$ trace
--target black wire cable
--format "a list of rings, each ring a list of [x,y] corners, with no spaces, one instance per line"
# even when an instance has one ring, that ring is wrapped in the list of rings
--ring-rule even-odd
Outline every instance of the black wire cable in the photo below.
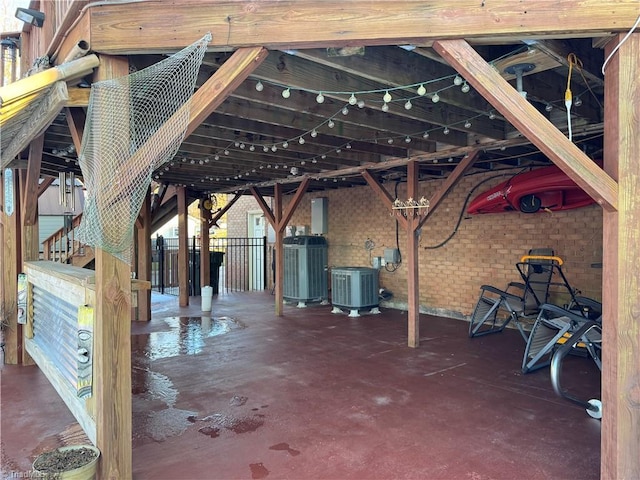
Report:
[[[522,172],[519,172],[515,174],[508,174],[506,173],[489,177],[483,180],[474,186],[469,192],[464,202],[456,224],[451,234],[444,240],[436,245],[423,247],[425,249],[435,249],[440,248],[445,245],[455,236],[462,221],[469,201],[474,191],[482,185],[487,182],[494,179],[507,176],[515,177],[517,175]]]

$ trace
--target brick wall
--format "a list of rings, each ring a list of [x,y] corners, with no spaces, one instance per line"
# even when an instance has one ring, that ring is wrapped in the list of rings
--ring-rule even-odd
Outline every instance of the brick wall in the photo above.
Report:
[[[239,238],[248,236],[248,231],[247,212],[261,209],[255,199],[252,195],[244,195],[227,211],[227,235],[232,238],[235,237]],[[228,199],[232,199],[231,195]]]
[[[586,296],[601,299],[602,281],[601,270],[590,265],[602,261],[602,210],[596,205],[563,212],[529,214],[515,213],[465,216],[453,238],[441,248],[428,248],[443,242],[454,230],[467,195],[474,186],[491,174],[466,176],[454,187],[423,227],[419,241],[420,301],[421,309],[427,312],[459,316],[469,316],[477,300],[480,285],[487,283],[504,289],[508,282],[520,280],[514,264],[531,248],[550,247],[565,261],[563,271],[572,287],[579,289]],[[311,225],[311,198],[323,196],[328,198],[329,226],[327,235],[330,266],[371,266],[371,256],[382,256],[385,248],[396,248],[396,222],[369,186],[348,189],[306,194],[291,221],[291,225]],[[401,264],[395,272],[380,270],[380,285],[394,293],[393,304],[399,306],[406,305],[406,264]],[[421,182],[419,192],[428,198],[435,192],[442,180]],[[406,252],[406,236],[401,226],[398,230],[399,247],[402,255]],[[472,197],[505,179],[498,178],[485,183],[474,192]],[[406,184],[399,184],[398,198],[406,198]],[[393,197],[395,184],[390,182],[384,185]],[[374,242],[374,248],[370,251],[364,247],[368,239]]]

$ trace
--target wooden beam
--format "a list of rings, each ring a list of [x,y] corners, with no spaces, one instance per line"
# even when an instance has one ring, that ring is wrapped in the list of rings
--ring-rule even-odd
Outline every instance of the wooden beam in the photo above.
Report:
[[[178,186],[176,189],[178,207],[178,271],[179,293],[179,307],[185,307],[189,305],[189,292],[188,237],[188,208],[186,190],[185,186]]]
[[[22,192],[23,196],[22,200],[23,206],[23,225],[34,226],[37,221],[38,191],[40,172],[44,142],[44,133],[34,139],[30,144],[28,164],[26,175],[25,184]],[[28,260],[38,260],[38,257],[25,259]]]
[[[601,478],[640,479],[640,365],[638,358],[640,350],[640,310],[638,306],[638,276],[637,267],[640,263],[640,174],[640,122],[640,77],[640,33],[635,33],[626,38],[617,35],[605,48],[606,57],[611,59],[606,68],[605,91],[604,169],[619,183],[619,208],[617,212],[605,210],[603,217],[603,351],[602,396],[603,409],[601,443]],[[619,45],[617,52],[612,49]]]
[[[243,196],[237,192],[234,197],[230,200],[226,202],[228,203],[221,209],[215,213],[209,221],[209,229],[213,224],[214,226],[221,217]]]
[[[239,48],[214,74],[214,75],[195,92],[190,101],[190,119],[185,138],[189,136],[243,81],[261,64],[268,55],[268,51],[264,47]]]
[[[94,330],[94,366],[96,419],[96,430],[97,446],[101,452],[98,467],[98,479],[132,478],[131,337],[131,270],[130,266],[100,248],[95,248],[96,304]],[[114,79],[128,74],[129,64],[126,58],[113,58],[102,56],[101,65],[96,74],[98,80]],[[123,122],[128,122],[129,111],[121,109],[117,112]]]
[[[379,182],[371,173],[368,169],[364,169],[361,173],[369,185],[379,198],[385,205],[391,214],[395,213],[392,209],[394,200],[384,187]],[[396,220],[400,223],[402,227],[406,230],[408,227],[407,219],[403,216],[395,216]]]
[[[304,177],[301,182],[297,189],[295,194],[292,199],[289,203],[282,217],[279,222],[281,227],[283,231],[293,215],[308,187],[311,180],[309,177]]]
[[[604,208],[612,211],[617,209],[618,199],[618,184],[552,124],[532,105],[528,102],[505,80],[464,40],[435,41],[433,48],[445,59],[509,121],[577,184]]]
[[[262,210],[267,220],[276,231],[278,229],[278,225],[275,218],[275,215],[262,196],[255,187],[251,186],[250,189],[251,193]]]
[[[113,54],[164,53],[177,50],[191,43],[195,36],[211,32],[213,37],[210,47],[215,49],[262,45],[270,49],[315,48],[356,45],[423,44],[438,39],[494,37],[508,39],[563,37],[569,33],[574,37],[589,37],[630,30],[637,16],[637,0],[566,0],[561,3],[545,1],[514,2],[510,0],[494,0],[487,2],[476,0],[438,0],[427,2],[420,0],[404,0],[391,2],[384,0],[327,0],[319,3],[315,0],[299,0],[295,2],[267,0],[252,3],[249,9],[247,3],[230,0],[213,2],[203,0],[175,3],[159,9],[157,2],[119,3],[102,3],[87,9],[91,31],[91,48],[95,51]],[[189,19],[180,26],[175,19]],[[84,19],[77,28],[86,28]]]
[[[464,174],[473,164],[476,160],[479,154],[479,150],[475,150],[466,155],[456,166],[454,170],[449,174],[447,178],[440,186],[437,191],[433,194],[429,200],[429,208],[427,214],[423,217],[418,226],[418,229],[422,227],[426,221],[434,212],[452,187],[461,179]]]
[[[67,98],[66,85],[65,81],[59,81],[53,85],[46,95],[44,94],[31,115],[23,124],[7,146],[3,150],[0,155],[1,168],[5,168],[11,164],[15,158],[23,149],[27,147],[32,140],[43,133],[59,113]]]
[[[86,113],[84,109],[80,108],[65,108],[66,113],[65,117],[72,137],[76,152],[80,152],[86,119]]]
[[[138,280],[145,281],[151,281],[151,233],[150,192],[149,189],[143,201],[139,217],[141,224],[136,230],[137,238],[137,254],[134,260],[136,263],[136,276]],[[141,289],[136,292],[137,298],[137,314],[134,320],[143,321],[151,321],[151,289]]]
[[[38,189],[38,193],[37,194],[39,198],[48,188],[55,180],[55,178],[53,177],[44,177],[42,181],[42,182],[39,183]]]
[[[210,114],[222,103],[238,84],[242,82],[260,63],[268,54],[267,50],[261,47],[239,49],[232,56],[213,76],[194,93],[189,102],[186,103],[171,117],[133,154],[128,163],[130,165],[137,165],[139,158],[153,158],[156,152],[172,145],[181,132],[177,131],[176,126],[181,124],[181,117],[185,112],[185,108],[189,113],[189,120],[184,138],[188,137],[200,124]],[[125,170],[120,173],[125,177],[130,173]]]
[[[419,347],[420,335],[419,308],[419,262],[418,239],[417,229],[419,217],[411,212],[408,211],[406,232],[407,240],[407,251],[405,263],[407,267],[407,294],[408,298],[407,302],[408,324],[408,346],[415,348]],[[407,166],[407,197],[415,199],[418,197],[418,182],[419,164],[415,161],[410,161]]]

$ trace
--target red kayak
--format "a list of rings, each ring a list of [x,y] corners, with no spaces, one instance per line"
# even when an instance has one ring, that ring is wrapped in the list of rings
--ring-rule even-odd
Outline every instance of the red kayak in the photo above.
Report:
[[[479,195],[472,200],[467,210],[468,214],[502,213],[513,211],[519,211],[525,213],[535,213],[541,211],[555,211],[573,209],[587,206],[596,202],[588,195],[559,168],[554,165],[515,175],[508,180]]]

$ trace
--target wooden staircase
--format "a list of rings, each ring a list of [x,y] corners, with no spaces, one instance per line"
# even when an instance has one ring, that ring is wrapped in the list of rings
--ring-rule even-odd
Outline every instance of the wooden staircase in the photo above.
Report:
[[[70,226],[64,226],[43,241],[43,255],[45,260],[50,260],[62,263],[66,263],[81,267],[86,267],[94,260],[95,256],[93,248],[82,243],[75,238],[76,233],[82,218],[82,213],[74,217]]]

